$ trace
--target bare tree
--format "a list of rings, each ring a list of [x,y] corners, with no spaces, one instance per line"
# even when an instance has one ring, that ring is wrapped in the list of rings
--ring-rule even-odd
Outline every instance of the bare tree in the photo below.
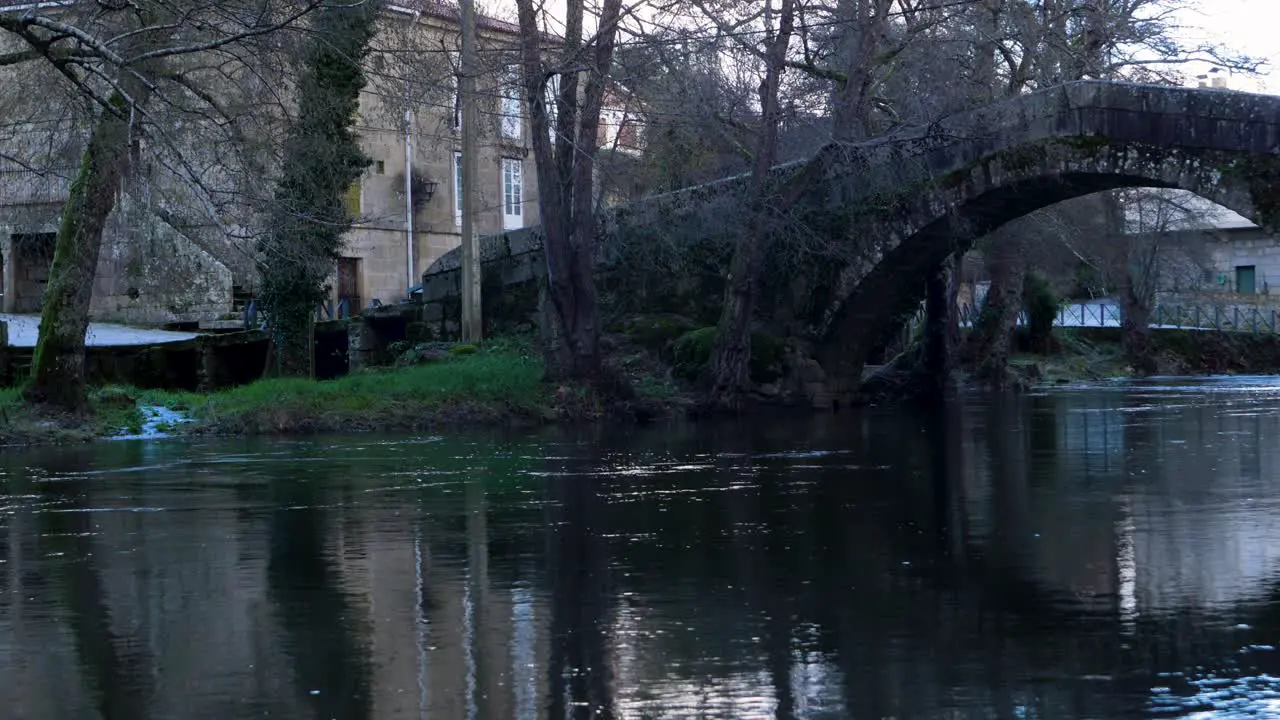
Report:
[[[785,0],[775,9],[772,0],[765,0],[761,14],[763,41],[759,59],[762,63],[763,75],[759,87],[760,121],[753,154],[751,174],[747,192],[750,223],[735,247],[726,284],[724,300],[709,368],[711,379],[710,402],[715,406],[734,408],[750,385],[751,330],[760,275],[770,240],[776,232],[780,214],[787,205],[772,183],[771,171],[777,159],[780,106],[779,92],[795,27],[796,0]]]
[[[543,221],[546,286],[542,322],[543,341],[549,378],[560,380],[583,380],[598,384],[603,377],[599,338],[598,298],[594,275],[594,254],[597,230],[594,199],[595,161],[598,150],[600,117],[622,14],[622,0],[603,0],[595,34],[585,36],[586,1],[567,0],[563,39],[553,44],[539,26],[539,15],[533,0],[517,0],[521,38],[525,93],[532,126],[532,146],[538,175],[540,215]]]
[[[183,115],[198,125],[211,120],[223,134],[239,134],[233,88],[256,77],[253,54],[272,34],[292,26],[318,6],[317,2],[250,3],[173,0],[147,3],[80,3],[0,8],[0,37],[16,42],[17,48],[0,56],[0,65],[12,66],[34,64],[52,70],[66,88],[88,101],[92,110],[91,128],[63,209],[43,307],[39,339],[25,396],[28,400],[63,410],[78,411],[85,401],[84,347],[90,299],[105,226],[127,182],[139,165],[142,137],[159,146],[173,143],[173,117]],[[190,162],[177,151],[171,155],[180,166]]]
[[[1173,11],[1193,5],[1189,0],[1132,0],[1120,3],[1097,0],[1013,0],[1001,2],[985,1],[973,7],[972,42],[975,70],[981,73],[972,84],[980,98],[1007,96],[1068,81],[1092,78],[1169,83],[1182,81],[1179,68],[1191,62],[1206,62],[1245,73],[1257,69],[1258,62],[1211,45],[1191,45],[1181,42]],[[1038,245],[1027,240],[1036,234],[1037,219],[1022,218],[1005,225],[982,242],[992,281],[981,321],[971,336],[970,351],[980,365],[979,375],[998,386],[1006,381],[1010,339],[1022,301],[1025,267]],[[1111,219],[1103,234],[1114,235],[1122,231],[1115,221],[1123,215],[1119,199],[1126,196],[1104,194],[1073,203],[1075,211]]]
[[[1151,340],[1151,321],[1159,291],[1166,288],[1198,285],[1210,265],[1204,232],[1196,232],[1204,208],[1182,191],[1143,188],[1123,190],[1108,194],[1106,207],[1113,218],[1109,225],[1116,229],[1105,246],[1096,251],[1094,262],[1104,280],[1120,289],[1122,338],[1127,361],[1135,373],[1146,376],[1157,372],[1158,367]]]

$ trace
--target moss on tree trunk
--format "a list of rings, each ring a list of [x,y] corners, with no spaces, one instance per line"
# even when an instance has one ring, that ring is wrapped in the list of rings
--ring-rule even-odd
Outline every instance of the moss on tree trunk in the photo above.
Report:
[[[99,114],[78,172],[63,208],[47,287],[44,294],[39,336],[24,397],[31,402],[70,412],[81,412],[86,401],[85,342],[93,284],[105,226],[114,206],[130,161],[130,129],[123,97],[117,93],[110,101],[115,113],[104,109]]]
[[[1025,270],[1025,240],[1016,234],[997,234],[993,239],[989,262],[991,281],[987,295],[970,341],[973,347],[972,356],[976,363],[975,377],[997,387],[1004,387],[1009,381],[1008,367],[1011,348],[1011,337],[1021,310]]]

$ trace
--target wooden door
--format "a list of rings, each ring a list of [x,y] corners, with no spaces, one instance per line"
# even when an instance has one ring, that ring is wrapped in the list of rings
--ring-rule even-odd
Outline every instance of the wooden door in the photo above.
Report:
[[[337,262],[337,299],[339,303],[346,301],[349,313],[358,313],[362,308],[359,292],[360,258],[339,258]]]

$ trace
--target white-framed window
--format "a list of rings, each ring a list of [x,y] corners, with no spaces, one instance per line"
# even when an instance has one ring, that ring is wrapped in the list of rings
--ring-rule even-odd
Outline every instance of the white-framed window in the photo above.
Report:
[[[448,55],[449,59],[452,103],[452,117],[453,129],[456,131],[461,129],[461,105],[460,72],[461,74],[460,61],[460,53],[451,50]]]
[[[517,140],[521,138],[522,119],[520,109],[520,65],[508,65],[503,68],[501,84],[501,133],[503,138]]]
[[[462,164],[462,152],[454,152],[453,156],[454,174],[454,206],[455,226],[461,227],[462,223],[463,205],[462,199],[463,193]]]
[[[546,115],[548,124],[550,139],[554,147],[556,139],[558,111],[558,97],[560,90],[560,74],[553,74],[547,80],[545,93]]]
[[[523,201],[522,163],[520,159],[512,158],[502,158],[503,229],[516,229],[523,226],[523,215],[522,211]]]

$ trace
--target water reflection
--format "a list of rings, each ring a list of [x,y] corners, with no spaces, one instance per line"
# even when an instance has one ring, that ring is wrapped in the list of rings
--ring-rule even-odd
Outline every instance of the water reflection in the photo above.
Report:
[[[323,489],[309,482],[295,468],[277,474],[271,486],[274,506],[268,522],[267,596],[281,630],[279,644],[290,660],[295,693],[301,705],[310,707],[312,717],[363,720],[371,717],[370,677],[371,669],[364,624],[356,620],[358,595],[345,593],[342,586],[342,563],[362,559],[358,541],[350,553],[342,547],[333,548],[329,541],[335,527],[343,527],[345,517],[332,518]],[[345,532],[339,533],[337,540],[344,540]]]
[[[1196,387],[1166,381],[993,400],[977,398],[929,416],[893,411],[661,430],[436,438],[334,438],[297,442],[120,443],[5,454],[0,462],[0,700],[13,718],[510,718],[1260,717],[1276,713],[1280,692],[1280,515],[1275,491],[1280,388],[1224,380]]]

